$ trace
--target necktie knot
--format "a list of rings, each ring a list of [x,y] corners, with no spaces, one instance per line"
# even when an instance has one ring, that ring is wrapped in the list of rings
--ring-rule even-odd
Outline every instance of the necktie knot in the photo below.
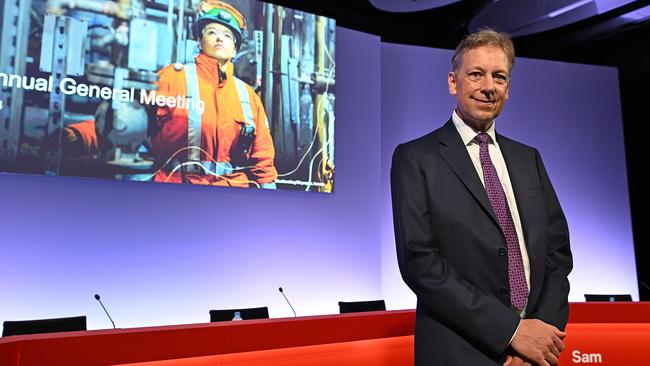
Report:
[[[488,143],[489,139],[490,136],[486,133],[482,132],[484,133],[479,133],[477,136],[477,138],[479,142],[479,144],[483,145]]]

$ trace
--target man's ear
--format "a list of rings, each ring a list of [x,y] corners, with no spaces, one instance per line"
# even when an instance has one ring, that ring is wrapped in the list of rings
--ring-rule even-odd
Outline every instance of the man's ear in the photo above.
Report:
[[[453,72],[449,72],[448,77],[448,89],[450,94],[452,95],[456,95],[457,93],[457,83],[456,76]]]

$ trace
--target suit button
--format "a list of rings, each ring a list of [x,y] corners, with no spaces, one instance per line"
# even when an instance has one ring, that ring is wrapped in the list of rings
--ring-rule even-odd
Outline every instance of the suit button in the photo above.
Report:
[[[505,295],[505,294],[509,294],[507,293],[509,292],[507,288],[503,287],[501,289],[500,287],[500,292]]]
[[[504,248],[499,248],[498,251],[498,256],[505,256],[506,254],[506,249]]]

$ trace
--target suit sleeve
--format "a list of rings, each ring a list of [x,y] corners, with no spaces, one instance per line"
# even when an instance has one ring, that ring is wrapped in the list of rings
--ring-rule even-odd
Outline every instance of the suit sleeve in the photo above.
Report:
[[[432,199],[427,193],[427,182],[417,158],[407,145],[399,145],[394,154],[391,171],[391,188],[394,226],[399,267],[404,280],[417,296],[420,307],[424,306],[434,319],[447,327],[485,353],[498,357],[505,351],[520,321],[520,317],[494,296],[486,294],[478,288],[464,279],[447,260],[436,251],[436,232],[446,228],[436,226],[432,219],[428,201]]]
[[[539,154],[536,150],[536,159],[537,169],[543,193],[548,224],[546,231],[547,244],[546,242],[545,275],[542,289],[535,309],[529,313],[528,317],[538,319],[555,326],[560,329],[564,329],[568,320],[568,301],[569,287],[568,276],[572,269],[573,264],[570,246],[568,225],[555,192]]]

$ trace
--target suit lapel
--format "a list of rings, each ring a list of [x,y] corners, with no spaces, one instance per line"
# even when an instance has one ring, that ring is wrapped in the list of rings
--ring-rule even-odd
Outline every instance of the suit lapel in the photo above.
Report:
[[[517,153],[515,144],[511,141],[497,134],[497,138],[501,152],[505,160],[512,187],[515,197],[520,218],[524,237],[527,249],[530,250],[530,221],[532,217],[531,209],[527,195],[530,189],[534,184],[527,179],[526,169],[530,169],[532,165],[525,160],[526,155],[521,153]]]
[[[497,225],[499,225],[484,187],[480,180],[475,168],[459,134],[451,119],[441,128],[440,144],[441,142],[440,154],[461,181],[477,200],[483,208]]]
[[[528,311],[532,311],[536,307],[536,303],[540,292],[543,279],[543,275],[540,271],[544,268],[544,246],[537,242],[536,238],[541,237],[539,232],[540,227],[539,223],[535,221],[535,212],[536,208],[529,197],[530,192],[538,183],[532,180],[535,176],[535,172],[530,173],[527,171],[535,167],[535,163],[530,161],[527,154],[522,153],[512,141],[497,134],[497,138],[503,156],[505,161],[517,204],[530,265],[530,290],[528,306]]]

